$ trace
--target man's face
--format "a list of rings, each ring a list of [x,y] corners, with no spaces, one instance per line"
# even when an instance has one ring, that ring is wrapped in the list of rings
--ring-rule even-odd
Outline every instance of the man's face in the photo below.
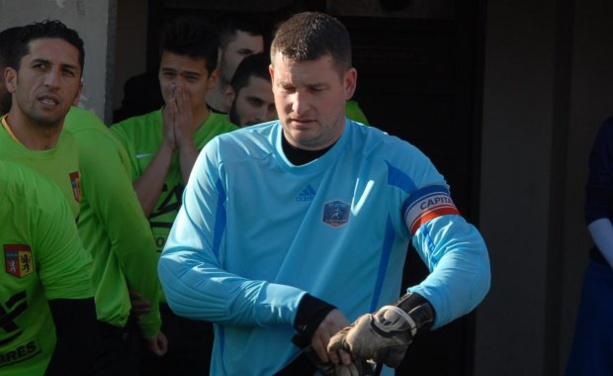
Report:
[[[270,81],[256,76],[251,76],[248,81],[248,84],[245,86],[236,94],[229,113],[230,119],[233,123],[243,127],[273,120],[276,118],[276,109],[272,89],[272,85]]]
[[[290,144],[296,147],[307,150],[319,150],[329,146],[336,142],[343,132],[345,124],[345,102],[352,96],[356,86],[357,74],[355,69],[351,68],[342,73],[333,64],[331,56],[325,56],[313,61],[296,62],[284,57],[281,53],[277,52],[272,59],[271,72],[274,97],[279,118],[282,124],[285,137]]]
[[[210,76],[206,66],[206,62],[204,58],[195,58],[185,55],[180,55],[169,52],[164,52],[161,59],[159,74],[159,79],[162,93],[165,103],[169,103],[174,96],[176,88],[183,87],[186,91],[190,99],[191,107],[194,112],[206,106],[205,98],[208,90],[215,86],[217,78],[217,73],[216,69]]]
[[[237,31],[235,38],[230,41],[220,52],[220,60],[219,67],[221,79],[224,83],[229,84],[240,62],[246,57],[250,55],[260,53],[264,51],[263,35],[251,35],[242,31]]]
[[[61,126],[65,116],[72,105],[76,103],[82,87],[81,78],[81,67],[79,63],[79,53],[78,49],[62,39],[56,38],[42,38],[33,40],[29,44],[29,53],[22,57],[18,72],[11,68],[5,70],[5,83],[8,90],[12,95],[12,102],[11,113],[13,117],[24,116],[36,123],[43,126],[50,127]]]

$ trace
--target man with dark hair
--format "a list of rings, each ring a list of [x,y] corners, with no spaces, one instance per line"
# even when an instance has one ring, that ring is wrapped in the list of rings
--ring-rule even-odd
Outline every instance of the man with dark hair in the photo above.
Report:
[[[5,56],[8,66],[4,71],[4,81],[7,89],[12,97],[10,110],[1,120],[3,127],[0,131],[0,158],[19,162],[37,170],[55,182],[64,194],[76,218],[79,212],[81,195],[77,148],[73,138],[61,132],[65,117],[71,106],[77,101],[82,89],[81,81],[84,57],[83,43],[77,33],[58,21],[46,21],[39,23],[34,23],[20,28],[9,55]]]
[[[174,21],[165,28],[161,44],[161,54],[159,76],[161,91],[165,104],[163,108],[147,114],[130,118],[113,125],[111,129],[118,137],[128,153],[132,169],[132,180],[142,208],[149,220],[159,256],[182,201],[182,193],[200,149],[216,135],[237,129],[224,115],[213,113],[206,105],[206,93],[214,86],[217,79],[217,41],[215,35],[205,26],[206,22],[193,18],[182,18]],[[212,332],[209,324],[199,321],[188,320],[174,315],[165,303],[165,298],[162,293],[160,308],[162,316],[162,331],[168,339],[168,353],[163,357],[151,357],[143,360],[145,372],[180,375],[201,374],[207,370]]]
[[[216,25],[219,38],[219,79],[214,88],[207,93],[207,103],[213,111],[221,113],[228,113],[230,106],[226,103],[227,91],[230,87],[230,83],[239,64],[246,57],[253,54],[264,52],[264,37],[259,25],[251,20],[244,17],[232,15],[224,15],[217,20]]]
[[[270,59],[266,54],[256,54],[247,57],[240,63],[232,79],[230,89],[228,92],[228,101],[231,105],[229,115],[230,121],[238,126],[243,127],[273,120],[276,118],[276,110],[273,97],[271,80],[269,71]]]
[[[32,51],[28,45],[28,41],[45,38],[54,39],[60,39],[76,48],[78,53],[77,57],[81,75],[84,66],[85,56],[84,45],[83,41],[75,30],[68,28],[61,22],[57,20],[47,20],[42,22],[29,24],[25,27],[21,28],[17,35],[17,39],[12,47],[12,52],[8,57],[8,65],[18,70],[20,66],[21,59]]]
[[[15,162],[23,167],[24,172],[14,172],[8,166],[0,175],[19,176],[25,186],[43,190],[44,194],[34,195],[9,181],[7,190],[0,190],[4,214],[2,234],[3,249],[1,262],[6,268],[0,291],[0,300],[8,312],[4,319],[10,319],[3,327],[5,335],[0,342],[0,369],[19,375],[43,374],[58,375],[71,373],[88,374],[93,361],[97,344],[90,255],[84,251],[77,234],[74,222],[78,219],[81,194],[76,142],[71,136],[62,132],[65,117],[71,106],[77,99],[82,87],[81,80],[83,65],[83,44],[77,33],[58,21],[44,21],[19,28],[8,51],[3,48],[2,55],[8,66],[3,72],[3,79],[12,98],[9,112],[2,117],[0,131],[0,160]],[[38,178],[29,174],[28,169],[35,170],[42,176]]]
[[[170,306],[179,315],[214,322],[216,334],[211,375],[314,375],[318,370],[327,375],[367,374],[370,359],[396,368],[411,341],[425,331],[439,327],[471,311],[483,300],[489,288],[490,272],[486,246],[479,232],[458,213],[446,182],[427,157],[409,143],[345,117],[345,103],[356,90],[357,70],[351,66],[351,46],[348,32],[337,19],[321,13],[301,13],[287,20],[279,29],[272,44],[270,73],[279,120],[218,136],[204,147],[185,190],[184,203],[174,224],[159,263],[159,275]],[[402,294],[400,290],[404,261],[410,241],[430,270],[429,277]],[[381,371],[390,376],[394,371],[387,367]]]

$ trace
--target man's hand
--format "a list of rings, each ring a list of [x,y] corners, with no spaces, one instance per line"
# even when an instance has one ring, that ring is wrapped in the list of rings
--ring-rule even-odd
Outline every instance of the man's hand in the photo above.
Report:
[[[332,309],[321,323],[313,335],[311,342],[312,347],[322,363],[330,363],[337,364],[341,363],[349,366],[352,363],[351,356],[342,348],[335,349],[331,351],[327,350],[330,339],[333,335],[343,328],[349,325],[349,321],[341,311],[337,309]]]
[[[159,332],[157,335],[147,340],[149,350],[156,355],[161,357],[166,354],[168,349],[166,344],[168,344],[167,339],[163,333]]]
[[[373,314],[367,314],[360,317],[350,326],[343,329],[331,338],[328,347],[329,353],[346,350],[354,357],[365,359],[371,359],[377,362],[382,362],[393,368],[399,366],[416,331],[416,325],[413,319],[403,310],[395,306],[385,306]]]
[[[131,306],[131,314],[138,320],[140,320],[142,316],[150,312],[151,310],[151,305],[149,301],[143,298],[139,292],[135,290],[129,290]]]
[[[330,363],[332,362],[323,363],[315,352],[312,346],[309,346],[303,350],[308,359],[314,364],[322,375],[329,376],[372,376],[374,371],[371,365],[367,362],[360,359],[356,359],[348,365],[342,363],[336,364]]]
[[[163,146],[171,150],[175,150],[177,146],[175,136],[175,121],[176,115],[178,111],[176,101],[173,97],[169,102],[165,104],[163,111]]]
[[[174,128],[176,145],[179,149],[186,148],[195,148],[193,140],[193,136],[195,132],[195,127],[193,115],[193,111],[191,105],[191,99],[190,94],[187,88],[183,86],[179,86],[175,89],[174,102],[176,105],[176,111],[174,121]]]

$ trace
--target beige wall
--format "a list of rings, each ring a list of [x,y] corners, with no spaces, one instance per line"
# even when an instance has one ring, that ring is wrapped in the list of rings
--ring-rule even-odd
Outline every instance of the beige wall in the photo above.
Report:
[[[61,21],[78,32],[85,43],[85,66],[83,78],[84,90],[80,100],[80,106],[92,110],[103,118],[108,111],[107,106],[108,71],[107,66],[112,66],[112,47],[108,41],[108,30],[114,30],[114,5],[116,0],[96,0],[92,1],[80,0],[0,0],[0,28],[4,29],[46,19],[56,19]]]

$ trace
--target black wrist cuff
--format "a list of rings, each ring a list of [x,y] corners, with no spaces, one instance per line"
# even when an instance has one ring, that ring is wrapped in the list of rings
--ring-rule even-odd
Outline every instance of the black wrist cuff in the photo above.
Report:
[[[309,346],[314,333],[329,312],[336,308],[336,307],[328,303],[309,294],[306,294],[300,302],[296,316],[294,326],[298,333],[298,335],[293,340],[294,343],[300,347],[304,347]]]
[[[422,332],[427,331],[432,327],[435,317],[435,313],[433,308],[429,301],[420,295],[415,293],[410,293],[403,296],[396,302],[393,305],[397,306],[409,314],[409,315],[414,321],[416,325],[416,335]]]

